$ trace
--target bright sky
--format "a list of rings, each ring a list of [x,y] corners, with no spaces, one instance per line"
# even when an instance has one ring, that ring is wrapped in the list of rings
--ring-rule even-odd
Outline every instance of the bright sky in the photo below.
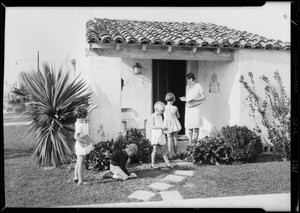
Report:
[[[63,7],[59,8],[51,7],[6,7],[6,14],[5,37],[5,67],[4,80],[10,83],[15,81],[20,71],[36,68],[37,60],[37,51],[40,51],[40,62],[47,61],[53,63],[57,66],[61,65],[67,57],[76,58],[75,38],[76,26],[79,13],[88,13],[91,17],[119,19],[147,20],[154,21],[202,22],[228,26],[237,30],[252,32],[268,38],[279,39],[283,41],[290,41],[290,2],[269,2],[261,7],[181,7],[132,7],[111,7],[99,8],[101,7],[87,8]]]

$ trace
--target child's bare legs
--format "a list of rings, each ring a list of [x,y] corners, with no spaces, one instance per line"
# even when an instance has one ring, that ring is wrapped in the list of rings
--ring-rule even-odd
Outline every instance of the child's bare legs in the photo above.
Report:
[[[173,149],[172,151],[173,146],[172,141],[172,133],[168,133],[167,135],[168,141],[168,147],[169,157],[171,158],[173,154]]]
[[[79,159],[78,161],[79,156],[77,156],[77,158],[74,170],[74,180],[77,180],[78,182],[78,171]]]
[[[168,167],[169,166],[170,168],[170,163],[167,156],[167,149],[166,145],[160,145],[159,147],[160,149],[161,154],[162,152],[162,156],[164,160]]]
[[[83,168],[85,157],[85,155],[81,155],[77,156],[77,164],[76,162],[77,170],[78,182],[83,182]],[[75,168],[76,170],[76,167]]]
[[[155,164],[155,160],[157,151],[157,145],[153,145],[153,150],[151,154],[151,165],[154,165]]]
[[[162,156],[164,160],[167,165],[170,165],[170,162],[169,161],[166,153],[165,152]]]
[[[178,137],[178,132],[173,132],[172,137],[173,137],[174,145],[174,154],[176,158],[178,146],[177,135]]]

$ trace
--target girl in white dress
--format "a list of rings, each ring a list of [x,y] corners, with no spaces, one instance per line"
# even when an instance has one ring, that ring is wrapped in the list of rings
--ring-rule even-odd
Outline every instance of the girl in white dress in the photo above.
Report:
[[[151,124],[152,128],[151,135],[151,143],[153,147],[153,150],[151,156],[151,168],[158,168],[155,164],[155,160],[157,151],[159,149],[162,155],[167,167],[171,167],[170,163],[167,156],[166,140],[164,131],[162,130],[166,130],[166,128],[163,124],[163,122],[162,115],[165,109],[165,104],[159,101],[154,105],[154,109],[155,111],[151,116]]]
[[[83,168],[86,154],[89,154],[90,150],[91,152],[93,148],[93,142],[89,136],[88,123],[85,122],[86,119],[89,112],[93,109],[97,107],[97,105],[93,107],[91,107],[88,112],[85,107],[80,106],[75,108],[75,113],[74,111],[75,116],[77,119],[75,123],[75,130],[74,137],[76,141],[75,144],[75,150],[77,158],[77,159],[74,171],[74,182],[78,182],[78,185],[82,185],[87,183],[83,181]]]
[[[179,99],[186,102],[185,113],[185,128],[187,128],[189,132],[188,134],[189,138],[189,145],[198,140],[199,133],[199,129],[202,125],[201,118],[201,104],[205,99],[204,90],[200,84],[195,82],[195,77],[193,73],[189,73],[186,75],[187,83],[186,92],[186,96]]]
[[[168,139],[168,144],[169,158],[171,159],[176,158],[178,145],[177,140],[178,133],[182,128],[180,123],[178,119],[180,116],[179,112],[177,107],[173,105],[176,99],[174,94],[172,93],[167,93],[165,99],[167,101],[167,105],[165,106],[164,117],[164,124],[167,128],[168,129],[164,131],[167,135]]]

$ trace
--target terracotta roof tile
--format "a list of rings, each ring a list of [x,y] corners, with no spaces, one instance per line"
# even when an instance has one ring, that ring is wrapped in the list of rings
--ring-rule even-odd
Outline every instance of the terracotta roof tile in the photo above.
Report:
[[[189,23],[185,22],[169,22],[147,21],[127,20],[105,19],[94,18],[96,19],[87,21],[86,26],[86,39],[88,43],[105,43],[128,44],[140,44],[163,45],[201,47],[211,47],[242,48],[285,50],[290,50],[290,43],[272,39],[268,39],[257,34],[249,33],[246,31],[242,31],[228,28],[227,26],[217,25],[211,23],[207,24],[201,22],[197,23],[193,22]]]

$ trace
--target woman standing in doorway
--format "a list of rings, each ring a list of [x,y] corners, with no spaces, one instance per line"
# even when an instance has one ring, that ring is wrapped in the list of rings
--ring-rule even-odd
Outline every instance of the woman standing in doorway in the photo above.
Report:
[[[195,81],[195,77],[193,73],[188,73],[186,76],[187,81],[186,92],[186,96],[180,98],[181,100],[186,102],[185,113],[185,128],[188,128],[189,145],[198,140],[199,132],[199,128],[200,128],[202,124],[201,119],[201,111],[200,107],[201,103],[205,100],[204,90],[200,84]]]

